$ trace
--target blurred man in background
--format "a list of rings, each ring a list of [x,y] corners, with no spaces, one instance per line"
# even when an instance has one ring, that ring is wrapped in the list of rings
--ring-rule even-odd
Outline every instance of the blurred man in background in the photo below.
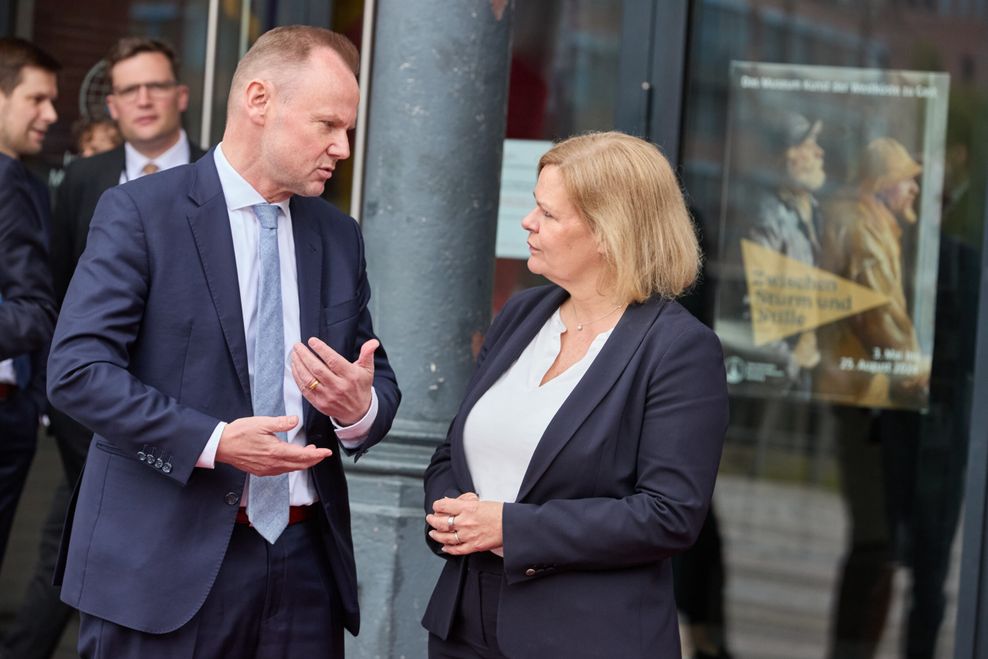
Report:
[[[50,219],[47,190],[42,182],[30,175],[21,162],[20,157],[40,153],[47,130],[58,118],[53,104],[57,94],[56,72],[61,67],[52,57],[29,42],[15,38],[0,39],[0,565],[3,558],[14,515],[35,449],[40,415],[44,412],[44,353],[54,325],[55,311],[50,278],[47,267],[47,230]]]

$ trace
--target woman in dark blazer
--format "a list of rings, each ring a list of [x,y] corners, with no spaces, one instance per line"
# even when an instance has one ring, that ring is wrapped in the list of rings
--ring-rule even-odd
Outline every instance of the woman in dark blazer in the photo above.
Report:
[[[673,300],[697,278],[700,256],[693,228],[674,174],[659,150],[643,140],[613,132],[578,136],[557,144],[540,159],[535,209],[521,223],[529,233],[529,269],[554,283],[514,295],[489,329],[463,403],[425,475],[428,543],[446,562],[424,617],[431,657],[621,657],[681,657],[670,556],[689,547],[700,530],[710,501],[727,423],[727,397],[721,348],[717,337]]]

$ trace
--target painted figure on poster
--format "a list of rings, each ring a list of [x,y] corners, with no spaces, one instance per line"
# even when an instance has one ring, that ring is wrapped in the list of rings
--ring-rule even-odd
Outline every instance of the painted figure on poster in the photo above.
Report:
[[[862,406],[887,407],[910,406],[925,401],[929,378],[929,359],[922,356],[906,297],[902,246],[904,231],[917,223],[915,203],[919,193],[918,176],[923,168],[898,141],[885,136],[869,142],[860,157],[860,172],[856,190],[837,197],[825,207],[821,267],[880,293],[888,298],[888,303],[820,328],[821,351],[825,356],[826,368],[822,369],[816,385],[817,392],[823,397],[835,400],[849,399]]]

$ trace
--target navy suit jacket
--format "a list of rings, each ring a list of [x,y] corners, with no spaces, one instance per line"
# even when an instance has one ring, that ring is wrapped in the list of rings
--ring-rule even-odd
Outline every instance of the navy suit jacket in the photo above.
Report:
[[[593,363],[548,426],[532,456],[515,503],[506,503],[503,510],[504,570],[498,610],[497,640],[503,653],[512,657],[679,657],[679,636],[669,557],[690,547],[699,532],[710,502],[728,419],[728,402],[721,346],[716,336],[675,302],[657,298],[628,308]],[[475,373],[445,443],[438,448],[425,475],[426,511],[442,496],[455,497],[474,488],[463,448],[463,426],[474,404],[515,361],[568,294],[556,286],[547,286],[522,292],[510,300],[487,333]],[[445,639],[449,635],[459,600],[466,560],[449,556],[424,617],[425,628]]]
[[[106,190],[119,184],[120,178],[126,162],[125,146],[121,145],[111,150],[71,162],[66,169],[64,177],[56,192],[51,249],[51,266],[57,302],[61,303],[77,263],[85,247],[91,221],[98,201]],[[203,150],[190,142],[190,158],[193,163],[204,155]]]
[[[43,348],[51,335],[55,316],[50,275],[47,271],[47,253],[45,242],[47,199],[42,199],[36,191],[30,175],[21,162],[0,153],[0,293],[4,297],[0,307],[0,360],[24,354]]]
[[[194,466],[217,422],[252,416],[246,347],[235,259],[227,208],[211,153],[194,164],[168,170],[107,190],[97,206],[85,250],[70,284],[59,317],[49,363],[49,395],[53,404],[95,432],[70,518],[56,579],[63,577],[61,599],[84,612],[142,632],[163,633],[178,629],[199,610],[219,569],[233,529],[246,474],[221,462],[212,471]],[[364,341],[373,337],[362,239],[356,222],[319,198],[294,197],[290,201],[297,263],[302,337],[317,336],[352,361]],[[321,519],[327,557],[340,597],[346,627],[355,634],[360,626],[346,482],[332,421],[304,403],[304,423],[308,441],[335,452],[310,470],[324,515]],[[401,397],[383,349],[377,349],[374,382],[380,409],[362,451],[384,438]]]
[[[21,162],[0,153],[0,295],[4,301],[0,305],[0,360],[30,354],[32,365],[31,393],[39,411],[44,408],[43,356],[55,323],[55,307],[50,274],[47,267],[47,234],[49,219],[48,189],[30,174]]]

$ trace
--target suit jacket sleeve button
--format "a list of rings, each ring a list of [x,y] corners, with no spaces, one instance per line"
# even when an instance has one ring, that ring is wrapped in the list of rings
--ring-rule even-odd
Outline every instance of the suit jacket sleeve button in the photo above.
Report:
[[[240,496],[235,492],[230,491],[225,496],[225,501],[228,505],[233,506],[237,505],[240,500]]]
[[[533,568],[529,568],[525,570],[525,574],[526,576],[531,577],[535,575],[537,571]]]
[[[155,462],[154,466],[157,470],[162,468],[164,463],[162,459],[158,458]]]
[[[165,462],[161,468],[162,472],[166,474],[170,473],[172,469],[172,466],[170,462]]]

